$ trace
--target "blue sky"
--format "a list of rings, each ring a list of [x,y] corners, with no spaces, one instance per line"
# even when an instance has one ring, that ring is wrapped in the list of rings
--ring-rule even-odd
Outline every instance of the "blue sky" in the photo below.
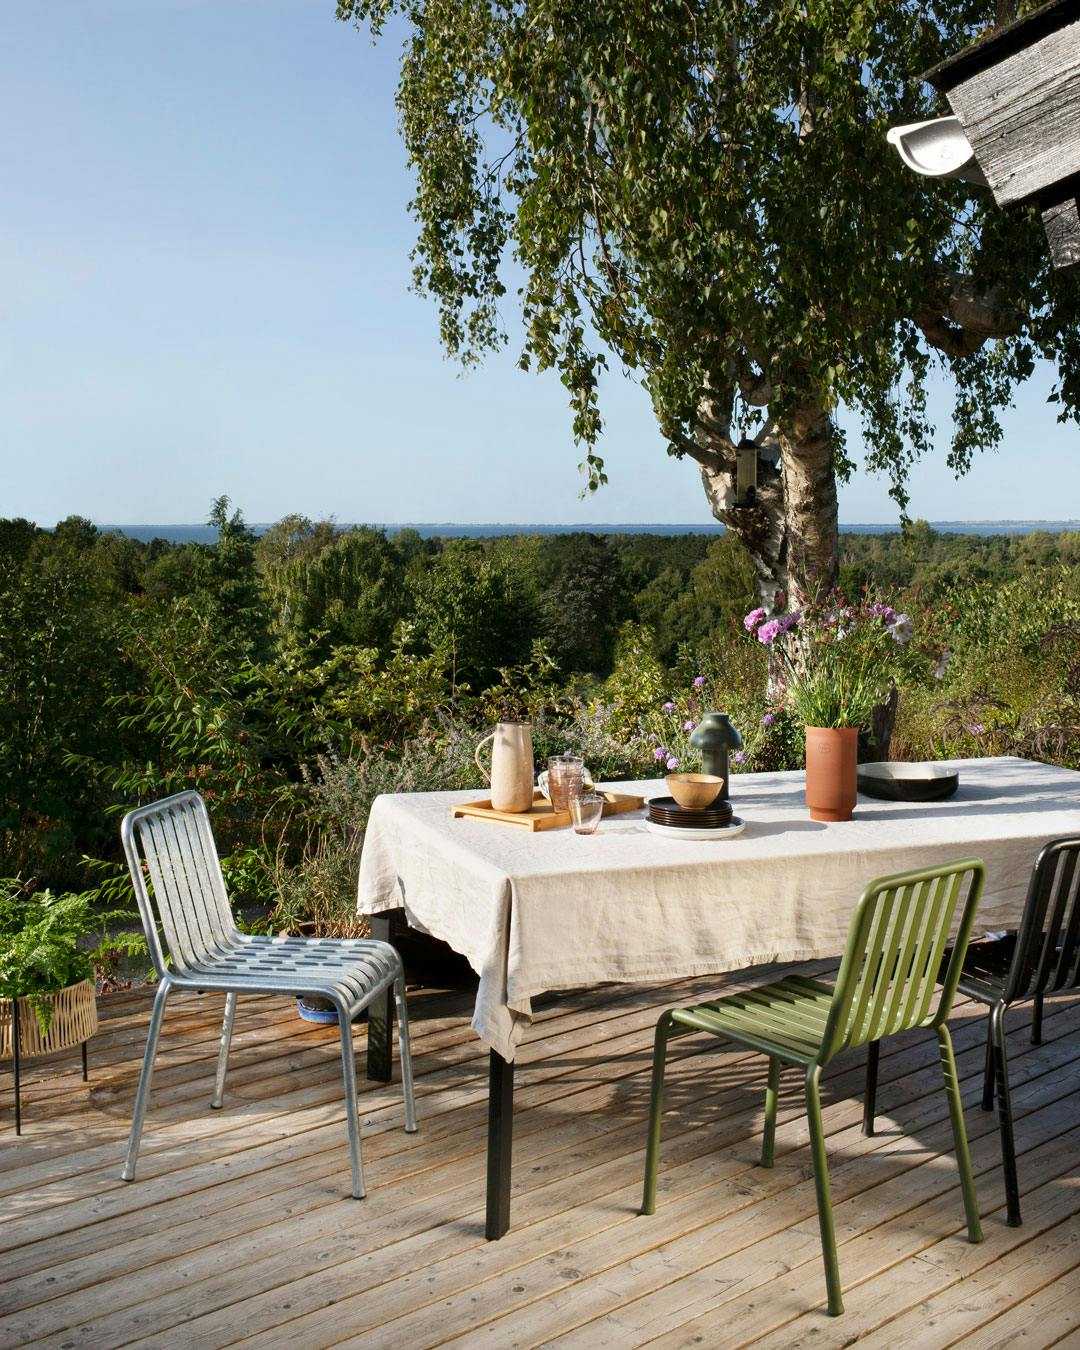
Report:
[[[5,130],[0,274],[0,515],[24,515],[45,525],[74,512],[105,522],[177,523],[204,520],[211,498],[226,492],[253,522],[295,511],[347,521],[568,522],[696,521],[709,519],[696,470],[666,457],[641,389],[614,373],[603,389],[610,487],[584,502],[563,394],[556,378],[519,373],[513,346],[467,377],[439,351],[433,307],[409,294],[410,191],[393,103],[399,40],[391,35],[375,48],[365,36],[334,21],[332,0],[61,0],[56,4],[7,3],[0,10],[0,124]],[[1007,418],[1005,446],[957,485],[940,456],[915,471],[911,511],[931,519],[1058,518],[1080,515],[1080,502],[1061,491],[1075,476],[1076,428],[1056,425],[1047,370],[1038,373]],[[841,492],[842,521],[895,520],[884,482],[864,474]],[[947,398],[934,398],[947,430]],[[506,318],[513,340],[517,317],[509,303]]]

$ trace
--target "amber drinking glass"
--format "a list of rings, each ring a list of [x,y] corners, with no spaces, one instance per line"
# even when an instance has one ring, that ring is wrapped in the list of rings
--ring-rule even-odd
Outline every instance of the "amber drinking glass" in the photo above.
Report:
[[[570,799],[581,792],[584,773],[584,760],[569,754],[548,758],[548,783],[551,805],[556,812],[565,812],[568,808]]]

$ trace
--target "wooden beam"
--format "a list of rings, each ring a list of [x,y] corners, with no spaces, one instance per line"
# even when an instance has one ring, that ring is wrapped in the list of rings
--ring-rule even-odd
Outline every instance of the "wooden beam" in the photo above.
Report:
[[[1001,25],[983,37],[923,73],[920,78],[930,83],[941,93],[947,93],[957,84],[1033,45],[1049,34],[1067,26],[1080,17],[1080,0],[1052,0],[1028,15]]]
[[[1080,198],[1071,197],[1042,211],[1042,218],[1048,241],[1053,264],[1056,269],[1080,276]]]
[[[954,85],[946,93],[999,206],[1006,206],[1034,196],[1080,172],[1080,5],[1076,19]]]

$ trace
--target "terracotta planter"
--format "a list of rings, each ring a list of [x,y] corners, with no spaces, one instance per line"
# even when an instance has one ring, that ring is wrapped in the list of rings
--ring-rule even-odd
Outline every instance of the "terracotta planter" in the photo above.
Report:
[[[845,821],[851,817],[856,801],[857,786],[858,728],[835,729],[806,727],[806,799],[811,819],[830,822]]]

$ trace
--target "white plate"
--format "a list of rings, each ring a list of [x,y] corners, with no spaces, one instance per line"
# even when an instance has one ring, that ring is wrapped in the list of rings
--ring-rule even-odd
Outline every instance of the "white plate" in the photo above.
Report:
[[[745,829],[745,821],[733,815],[730,822],[727,826],[707,828],[695,828],[663,825],[646,820],[646,826],[653,833],[673,838],[697,840],[718,840],[732,838],[741,834]]]

